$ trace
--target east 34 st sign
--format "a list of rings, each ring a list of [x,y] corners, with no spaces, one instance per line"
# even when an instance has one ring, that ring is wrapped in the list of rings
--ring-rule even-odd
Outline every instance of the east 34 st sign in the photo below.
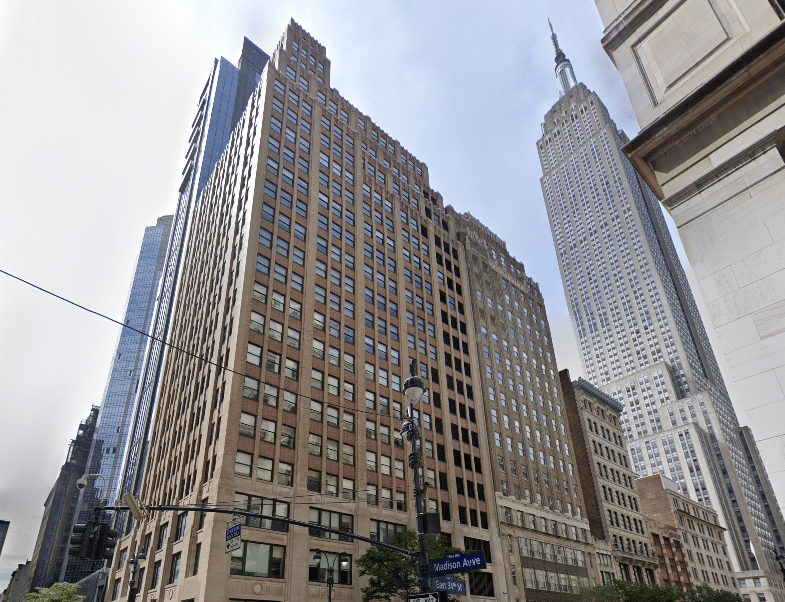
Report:
[[[461,554],[457,553],[449,555],[443,559],[431,562],[431,571],[433,576],[445,575],[479,569],[485,569],[487,566],[482,550],[467,554]]]

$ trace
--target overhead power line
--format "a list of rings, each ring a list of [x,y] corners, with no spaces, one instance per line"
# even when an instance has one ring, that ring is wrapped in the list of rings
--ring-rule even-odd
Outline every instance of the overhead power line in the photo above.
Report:
[[[176,346],[152,335],[97,311],[89,308],[69,299],[8,272],[0,269],[1,273],[53,297],[94,315],[126,328],[176,351],[183,353],[194,359],[215,367],[222,371],[226,371],[244,378],[249,375],[231,369],[182,348]],[[354,413],[381,418],[395,419],[391,415],[359,408],[348,408]],[[309,401],[316,399],[297,392],[298,397]],[[269,383],[259,380],[260,387]],[[320,398],[315,400],[325,403]]]

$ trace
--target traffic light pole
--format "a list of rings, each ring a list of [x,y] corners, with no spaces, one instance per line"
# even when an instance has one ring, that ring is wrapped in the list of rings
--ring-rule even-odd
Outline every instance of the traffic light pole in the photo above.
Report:
[[[184,505],[151,505],[145,506],[145,510],[156,511],[183,511],[206,512],[234,515],[273,521],[309,528],[318,527],[319,531],[323,531],[371,544],[375,546],[386,548],[415,558],[419,553],[408,550],[379,541],[343,531],[292,519],[252,512],[232,509]],[[132,509],[128,506],[103,506],[100,510],[115,511],[128,511]]]

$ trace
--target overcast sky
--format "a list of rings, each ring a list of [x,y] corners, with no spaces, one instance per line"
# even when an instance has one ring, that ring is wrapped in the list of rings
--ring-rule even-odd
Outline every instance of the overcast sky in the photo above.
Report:
[[[602,26],[592,0],[504,1],[469,2],[363,1],[189,2],[184,0],[115,2],[1,0],[0,15],[0,268],[116,319],[122,318],[144,228],[175,209],[176,192],[196,103],[216,56],[236,62],[244,35],[270,53],[292,17],[327,48],[333,87],[430,167],[430,185],[459,211],[469,211],[503,239],[544,293],[560,369],[567,367],[577,379],[581,372],[539,183],[541,173],[535,146],[543,116],[558,98],[547,18],[551,19],[579,80],[599,93],[619,125],[632,137],[639,129],[620,79],[601,46]],[[13,570],[31,556],[46,499],[81,420],[101,401],[119,328],[0,274],[0,518],[12,521],[0,562],[0,590],[4,589]],[[779,434],[766,425],[766,414],[751,401],[734,400],[742,424],[752,425],[758,438]],[[783,458],[783,439],[760,443],[767,460]],[[785,473],[772,475],[780,498],[785,500]]]

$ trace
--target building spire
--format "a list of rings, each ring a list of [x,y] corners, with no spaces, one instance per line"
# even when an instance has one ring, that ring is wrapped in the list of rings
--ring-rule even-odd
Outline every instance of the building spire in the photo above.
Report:
[[[569,90],[577,84],[577,81],[571,63],[559,45],[557,37],[553,29],[550,19],[548,19],[549,25],[551,32],[551,37],[555,50],[555,61],[556,65],[555,70],[559,88],[560,98],[564,96]]]
[[[556,52],[555,57],[555,61],[557,65],[561,62],[567,60],[566,56],[562,50],[559,46],[558,39],[553,29],[550,19],[548,19],[549,26],[551,31],[551,38]]]

